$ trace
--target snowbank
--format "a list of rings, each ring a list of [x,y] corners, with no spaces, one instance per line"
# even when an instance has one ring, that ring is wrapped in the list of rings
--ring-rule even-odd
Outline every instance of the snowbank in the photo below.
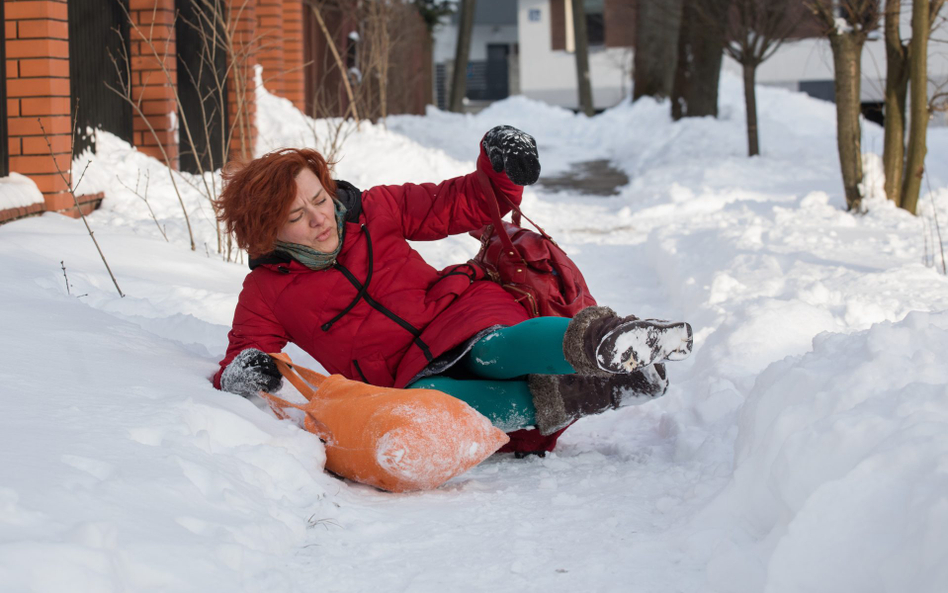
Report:
[[[728,546],[712,558],[710,568],[723,589],[738,591],[940,591],[948,580],[948,568],[943,561],[948,550],[948,465],[948,370],[943,361],[948,345],[948,314],[911,313],[900,323],[883,322],[854,335],[820,334],[811,352],[773,364],[759,376],[744,405],[739,420],[734,474],[727,488],[704,515],[723,529],[739,524],[756,543],[738,551]]]
[[[15,208],[27,207],[37,203],[42,203],[44,199],[42,194],[31,179],[16,172],[12,172],[6,177],[0,178],[0,211]]]

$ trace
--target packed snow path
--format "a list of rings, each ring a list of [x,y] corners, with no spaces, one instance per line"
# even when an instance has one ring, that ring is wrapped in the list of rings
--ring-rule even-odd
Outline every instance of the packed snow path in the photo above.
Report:
[[[523,207],[578,261],[599,301],[623,313],[691,321],[695,331],[695,355],[668,367],[672,386],[661,400],[582,420],[564,434],[555,453],[544,459],[496,456],[437,491],[395,496],[338,480],[322,472],[323,452],[318,440],[239,397],[214,390],[207,381],[221,355],[245,267],[219,261],[208,207],[189,185],[182,185],[199,249],[191,253],[177,200],[161,166],[102,133],[83,190],[108,192],[103,208],[89,218],[127,297],[119,300],[81,223],[50,214],[0,227],[0,336],[0,581],[5,591],[568,591],[941,591],[948,580],[948,467],[948,367],[948,281],[933,268],[925,239],[934,201],[943,225],[948,219],[948,133],[932,129],[929,162],[933,199],[925,194],[921,221],[895,210],[881,199],[878,156],[866,155],[871,212],[859,218],[842,211],[831,105],[779,90],[759,89],[763,158],[745,159],[740,82],[725,78],[720,120],[668,121],[668,106],[639,101],[590,119],[521,99],[508,100],[470,118],[432,111],[427,117],[390,117],[387,130],[366,124],[347,139],[338,175],[358,185],[439,180],[471,170],[479,136],[495,124],[512,124],[537,136],[544,175],[557,176],[579,162],[608,158],[633,180],[614,198],[528,188]],[[313,143],[309,125],[283,101],[260,92],[261,149]],[[416,247],[436,267],[466,260],[478,242],[460,237]],[[166,244],[142,201],[126,189],[148,170],[151,204],[171,240]],[[866,124],[865,148],[881,147],[881,130]],[[294,360],[314,363],[291,346]]]

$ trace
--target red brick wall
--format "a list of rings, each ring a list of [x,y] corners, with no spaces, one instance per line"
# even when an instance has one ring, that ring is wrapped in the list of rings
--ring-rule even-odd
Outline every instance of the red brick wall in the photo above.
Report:
[[[175,34],[174,28],[175,12],[174,0],[129,0],[130,18],[130,48],[132,99],[140,102],[144,118],[138,114],[133,115],[133,144],[142,152],[163,161],[166,155],[172,166],[178,168],[178,146],[175,131],[177,109],[173,86],[177,84],[177,68]]]
[[[283,4],[284,65],[285,70],[281,95],[293,102],[297,109],[305,111],[305,94],[303,46],[303,21],[304,9],[307,13],[310,9],[304,6],[300,0],[282,0]]]
[[[256,62],[256,2],[252,0],[228,0],[230,11],[228,29],[232,38],[234,63],[228,77],[228,111],[231,137],[229,158],[244,160],[252,158],[257,134],[255,122],[256,107],[255,96],[254,66]]]
[[[9,160],[10,170],[29,176],[43,192],[46,210],[61,210],[74,206],[67,182],[60,175],[56,167],[68,176],[71,164],[71,130],[68,25],[66,0],[47,0],[41,1],[5,0],[5,30],[6,36]],[[52,156],[47,143],[47,137],[52,147]]]
[[[284,71],[283,10],[283,0],[257,0],[256,16],[257,20],[257,33],[260,43],[258,55],[258,62],[263,68],[263,81],[266,89],[273,94],[282,95],[284,91]]]

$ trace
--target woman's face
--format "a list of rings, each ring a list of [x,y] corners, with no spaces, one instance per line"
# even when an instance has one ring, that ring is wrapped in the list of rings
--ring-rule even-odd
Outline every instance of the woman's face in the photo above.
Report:
[[[321,184],[317,176],[308,168],[304,168],[295,178],[297,191],[295,200],[292,204],[287,218],[277,235],[277,239],[284,242],[301,244],[322,252],[331,252],[335,250],[339,241],[334,201]]]

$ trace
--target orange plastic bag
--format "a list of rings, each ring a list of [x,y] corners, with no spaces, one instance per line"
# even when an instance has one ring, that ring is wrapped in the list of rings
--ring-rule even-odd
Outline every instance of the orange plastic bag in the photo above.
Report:
[[[509,438],[485,417],[460,400],[436,390],[384,388],[346,379],[340,375],[326,376],[294,364],[285,353],[272,354],[280,371],[309,402],[305,404],[295,404],[264,392],[260,392],[280,418],[289,418],[285,408],[295,408],[305,412],[304,428],[320,437],[326,445],[326,468],[343,477],[393,492],[433,489],[478,464],[508,442]]]

